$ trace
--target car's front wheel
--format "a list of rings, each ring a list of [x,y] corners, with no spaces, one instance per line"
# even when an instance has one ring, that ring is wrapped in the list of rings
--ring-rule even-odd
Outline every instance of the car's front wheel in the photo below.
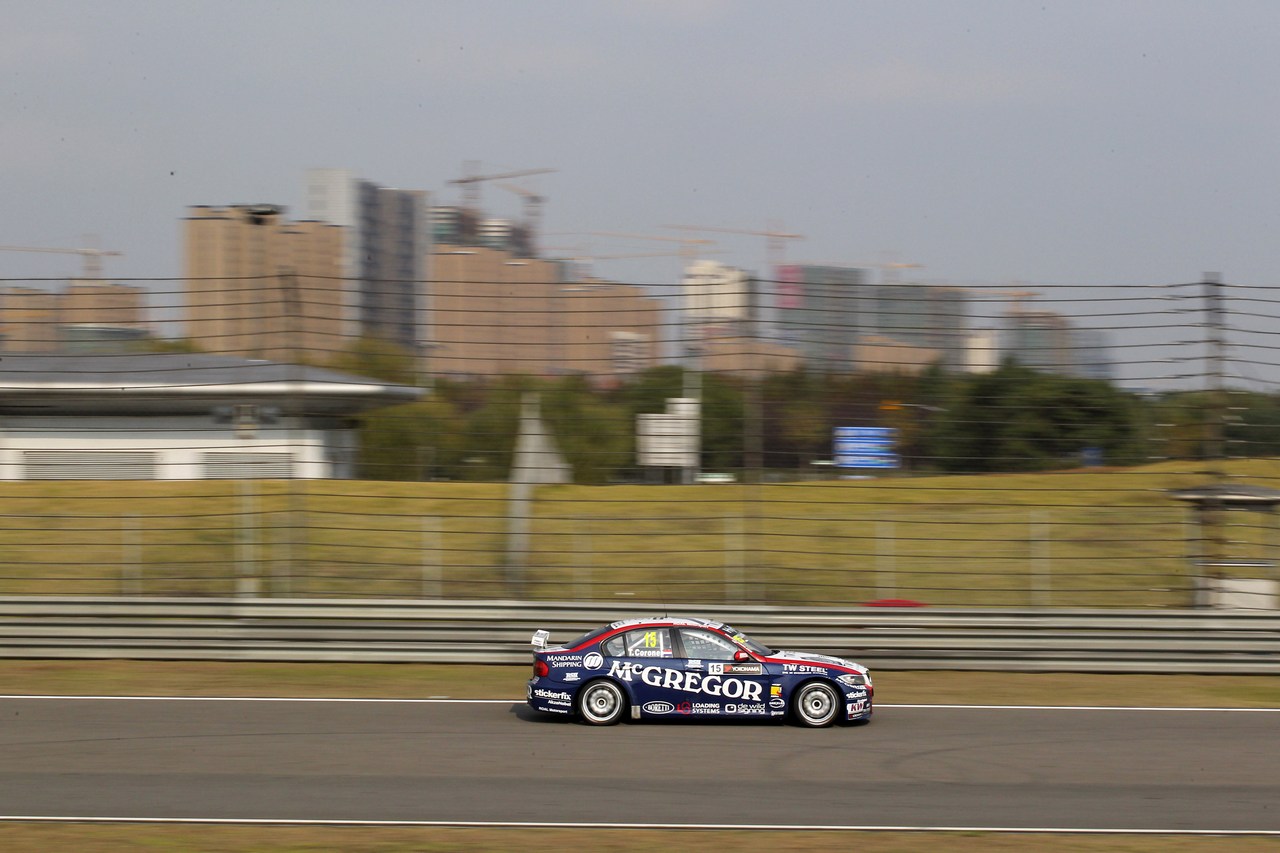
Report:
[[[840,710],[840,699],[836,691],[830,686],[821,682],[809,682],[800,688],[793,701],[793,710],[796,720],[801,724],[808,727],[829,727],[835,720]]]
[[[580,715],[585,722],[591,725],[604,726],[616,724],[621,720],[626,708],[626,699],[620,687],[609,680],[596,680],[585,685],[580,692],[578,702]]]

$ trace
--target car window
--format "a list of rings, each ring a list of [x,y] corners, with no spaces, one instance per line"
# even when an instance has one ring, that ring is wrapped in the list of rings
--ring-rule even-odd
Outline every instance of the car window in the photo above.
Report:
[[[686,628],[680,631],[686,657],[693,659],[699,659],[717,661],[731,661],[738,650],[738,646],[730,640],[716,632],[703,629]]]
[[[658,657],[669,658],[673,657],[673,652],[670,629],[665,627],[659,628],[647,628],[629,631],[624,634],[624,648],[622,656],[633,657]]]
[[[610,657],[620,657],[624,656],[625,650],[625,636],[622,634],[618,634],[603,643],[601,647],[604,654]]]

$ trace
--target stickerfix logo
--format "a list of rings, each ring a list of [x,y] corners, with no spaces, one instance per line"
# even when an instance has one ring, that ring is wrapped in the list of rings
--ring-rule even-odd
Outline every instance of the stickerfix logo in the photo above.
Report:
[[[762,685],[740,679],[711,674],[704,675],[697,672],[684,672],[628,662],[611,661],[609,675],[630,682],[638,678],[643,683],[652,687],[758,702],[762,697]]]
[[[598,652],[591,652],[584,657],[582,664],[586,669],[593,670],[600,669],[603,665],[603,656]]]
[[[647,713],[657,715],[669,714],[676,710],[676,706],[670,703],[661,701],[647,702],[642,706],[642,710]]]
[[[552,700],[569,700],[570,696],[567,692],[553,691],[540,688],[533,690],[533,696],[537,698]]]
[[[850,700],[865,699],[867,695],[867,692],[865,688],[853,688],[845,692],[845,697]]]

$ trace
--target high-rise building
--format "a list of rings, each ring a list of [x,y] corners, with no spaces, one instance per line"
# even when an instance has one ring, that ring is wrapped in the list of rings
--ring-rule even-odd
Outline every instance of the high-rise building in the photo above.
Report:
[[[716,261],[700,260],[691,263],[686,267],[683,280],[684,300],[684,311],[688,322],[696,324],[715,323],[737,324],[748,319],[750,308],[749,299],[748,274],[743,270]]]
[[[1113,372],[1104,334],[1096,330],[1078,330],[1069,318],[1057,312],[1045,310],[1015,310],[1007,313],[1001,349],[1004,355],[1025,366],[1041,370],[1086,378],[1109,380]]]
[[[751,322],[759,311],[751,304],[752,288],[748,272],[716,261],[698,260],[686,266],[683,279],[682,314],[679,326],[671,332],[676,335],[677,351],[687,365],[700,370],[707,370],[707,357],[713,349],[718,353],[726,352],[726,346],[715,346],[716,342],[757,336],[760,324]]]
[[[790,265],[777,268],[775,299],[777,331],[783,343],[798,350],[807,367],[816,372],[841,373],[854,369],[854,350],[861,324],[866,324],[869,307],[868,278],[866,269],[834,266]]]
[[[778,268],[775,288],[776,330],[782,342],[799,350],[806,367],[817,372],[842,372],[857,371],[914,373],[938,362],[957,370],[964,365],[968,318],[967,297],[958,289],[913,283],[887,282],[873,285],[866,269],[835,266],[791,265]]]
[[[320,222],[287,222],[284,208],[270,205],[234,205],[226,207],[193,206],[184,222],[186,293],[185,318],[187,336],[204,351],[283,361],[323,361],[342,350],[351,340],[345,334],[341,272],[344,229]]]
[[[429,373],[465,377],[478,377],[509,374],[552,375],[581,374],[598,384],[610,384],[658,363],[663,314],[660,301],[649,297],[642,287],[568,275],[565,262],[517,257],[509,252],[477,246],[437,244],[431,262],[435,277],[432,305],[435,334],[425,357]]]
[[[863,335],[875,335],[888,341],[899,350],[896,356],[888,350],[889,362],[899,362],[905,371],[939,362],[950,370],[964,368],[967,342],[968,301],[962,290],[914,283],[882,283],[871,288],[873,306],[863,331]],[[859,364],[866,369],[877,369],[861,360]]]
[[[95,280],[75,279],[59,290],[14,286],[6,287],[0,295],[0,341],[5,351],[31,353],[125,351],[148,335],[144,313],[145,291],[139,287]]]
[[[429,321],[430,296],[426,270],[431,242],[431,227],[428,221],[426,191],[387,188],[356,177],[351,171],[340,169],[312,169],[307,172],[306,218],[341,226],[348,231],[342,259],[344,331],[351,339],[357,336],[382,338],[419,354],[432,342]]]

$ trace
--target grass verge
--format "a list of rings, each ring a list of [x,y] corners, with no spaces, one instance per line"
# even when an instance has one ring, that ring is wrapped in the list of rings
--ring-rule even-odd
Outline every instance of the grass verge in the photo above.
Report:
[[[843,604],[907,597],[938,606],[1177,607],[1189,604],[1187,509],[1168,490],[1204,482],[1204,475],[1183,463],[1168,462],[1135,468],[978,476],[905,476],[866,480],[703,486],[544,486],[535,495],[524,580],[527,596],[547,600],[658,600],[665,595],[692,604],[744,599],[753,602]],[[502,483],[275,481],[79,481],[0,483],[0,595],[230,596],[246,581],[266,596],[501,598],[507,596],[507,490]],[[1221,536],[1248,557],[1264,549],[1272,531],[1252,513],[1224,515]],[[1231,481],[1258,484],[1280,481],[1280,461],[1253,459],[1225,463]]]

